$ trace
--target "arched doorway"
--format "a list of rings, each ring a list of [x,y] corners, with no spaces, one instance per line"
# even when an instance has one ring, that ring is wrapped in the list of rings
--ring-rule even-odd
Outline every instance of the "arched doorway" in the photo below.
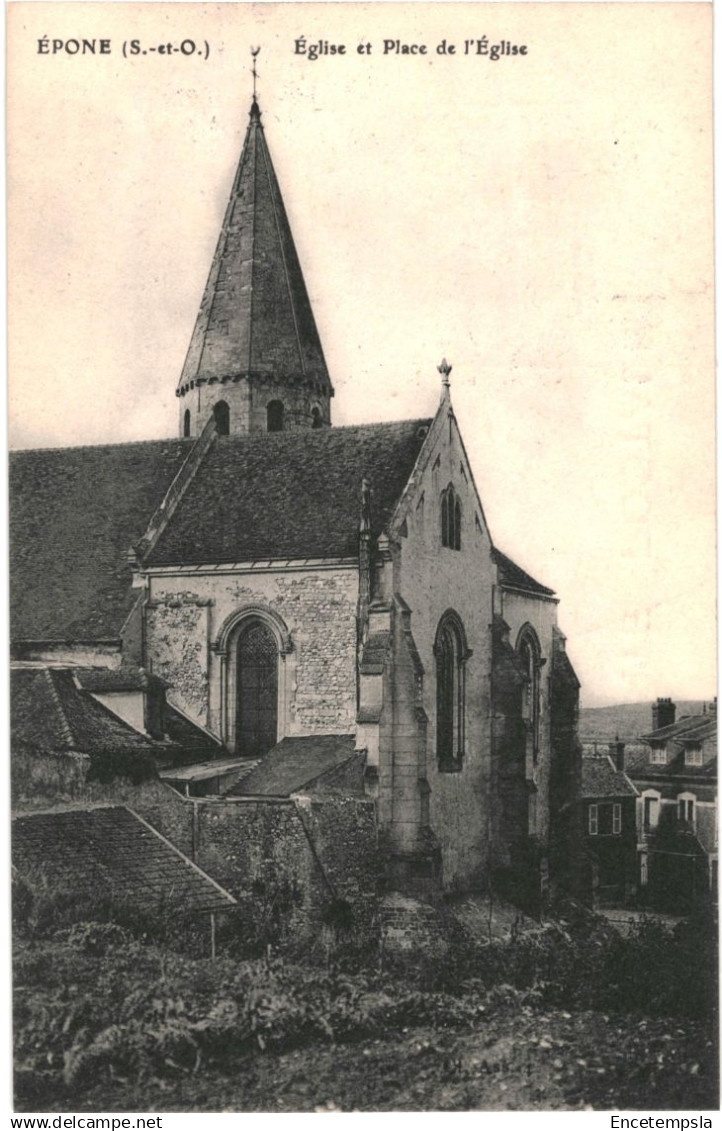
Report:
[[[278,645],[272,630],[261,619],[250,619],[241,629],[237,640],[236,669],[237,674],[236,729],[236,752],[249,757],[258,757],[268,752],[277,742],[278,728]]]

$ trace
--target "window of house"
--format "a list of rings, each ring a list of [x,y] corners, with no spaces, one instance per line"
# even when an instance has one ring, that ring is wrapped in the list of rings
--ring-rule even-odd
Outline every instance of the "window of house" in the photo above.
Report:
[[[442,545],[455,550],[460,550],[461,536],[461,505],[453,486],[451,483],[441,495],[441,523]]]
[[[440,772],[454,772],[461,769],[464,752],[465,730],[465,663],[469,654],[463,627],[456,613],[448,612],[442,619],[437,630],[434,651],[436,664],[437,704],[436,733],[437,757]]]
[[[666,765],[667,761],[667,756],[665,746],[652,746],[650,758],[651,763],[656,764]]]
[[[617,835],[621,834],[621,803],[596,803],[589,806],[588,817],[588,828],[589,834],[602,836]]]
[[[213,411],[217,434],[221,436],[228,436],[230,431],[230,411],[229,406],[226,401],[221,400],[214,405]]]
[[[643,800],[644,802],[644,831],[647,832],[653,831],[657,827],[659,820],[659,796],[646,795]]]
[[[323,423],[322,418],[321,410],[318,406],[314,406],[312,410],[312,428],[315,429],[321,428]]]
[[[694,826],[695,818],[695,796],[691,794],[683,794],[678,797],[678,820],[682,823],[687,823]]]
[[[284,424],[284,408],[282,402],[276,400],[270,402],[267,406],[267,432],[279,432],[283,430]]]
[[[183,423],[183,434],[184,438],[190,437],[191,417],[190,410],[186,409],[184,414]]]
[[[685,765],[690,766],[701,766],[703,763],[703,757],[701,745],[690,745],[685,750]]]

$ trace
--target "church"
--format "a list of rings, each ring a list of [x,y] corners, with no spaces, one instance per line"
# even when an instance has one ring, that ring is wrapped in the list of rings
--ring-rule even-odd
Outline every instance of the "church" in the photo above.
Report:
[[[66,852],[79,816],[104,807],[133,814],[235,901],[292,880],[297,905],[339,901],[356,910],[379,889],[426,895],[496,886],[521,902],[538,908],[554,893],[573,889],[579,846],[581,755],[577,735],[579,686],[557,620],[558,597],[503,553],[493,540],[451,398],[452,365],[441,361],[439,406],[434,417],[341,428],[332,424],[334,390],[267,142],[260,108],[254,94],[243,149],[177,388],[178,437],[145,442],[16,452],[11,457],[11,691],[14,804],[19,855],[30,870]],[[43,838],[31,831],[43,816]]]

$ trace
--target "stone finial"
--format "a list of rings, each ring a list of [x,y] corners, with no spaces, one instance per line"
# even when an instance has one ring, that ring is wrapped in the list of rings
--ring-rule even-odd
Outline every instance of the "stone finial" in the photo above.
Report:
[[[441,364],[436,367],[442,378],[442,397],[445,398],[449,396],[450,385],[449,376],[453,367],[447,362],[446,358],[443,358]]]

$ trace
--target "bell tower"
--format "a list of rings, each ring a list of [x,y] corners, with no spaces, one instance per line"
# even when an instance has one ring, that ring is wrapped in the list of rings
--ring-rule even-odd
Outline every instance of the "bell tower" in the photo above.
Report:
[[[262,125],[261,112],[254,92],[246,135],[223,224],[178,386],[180,436],[198,437],[212,413],[221,436],[325,427],[331,424],[330,399],[334,395],[302,272]]]

